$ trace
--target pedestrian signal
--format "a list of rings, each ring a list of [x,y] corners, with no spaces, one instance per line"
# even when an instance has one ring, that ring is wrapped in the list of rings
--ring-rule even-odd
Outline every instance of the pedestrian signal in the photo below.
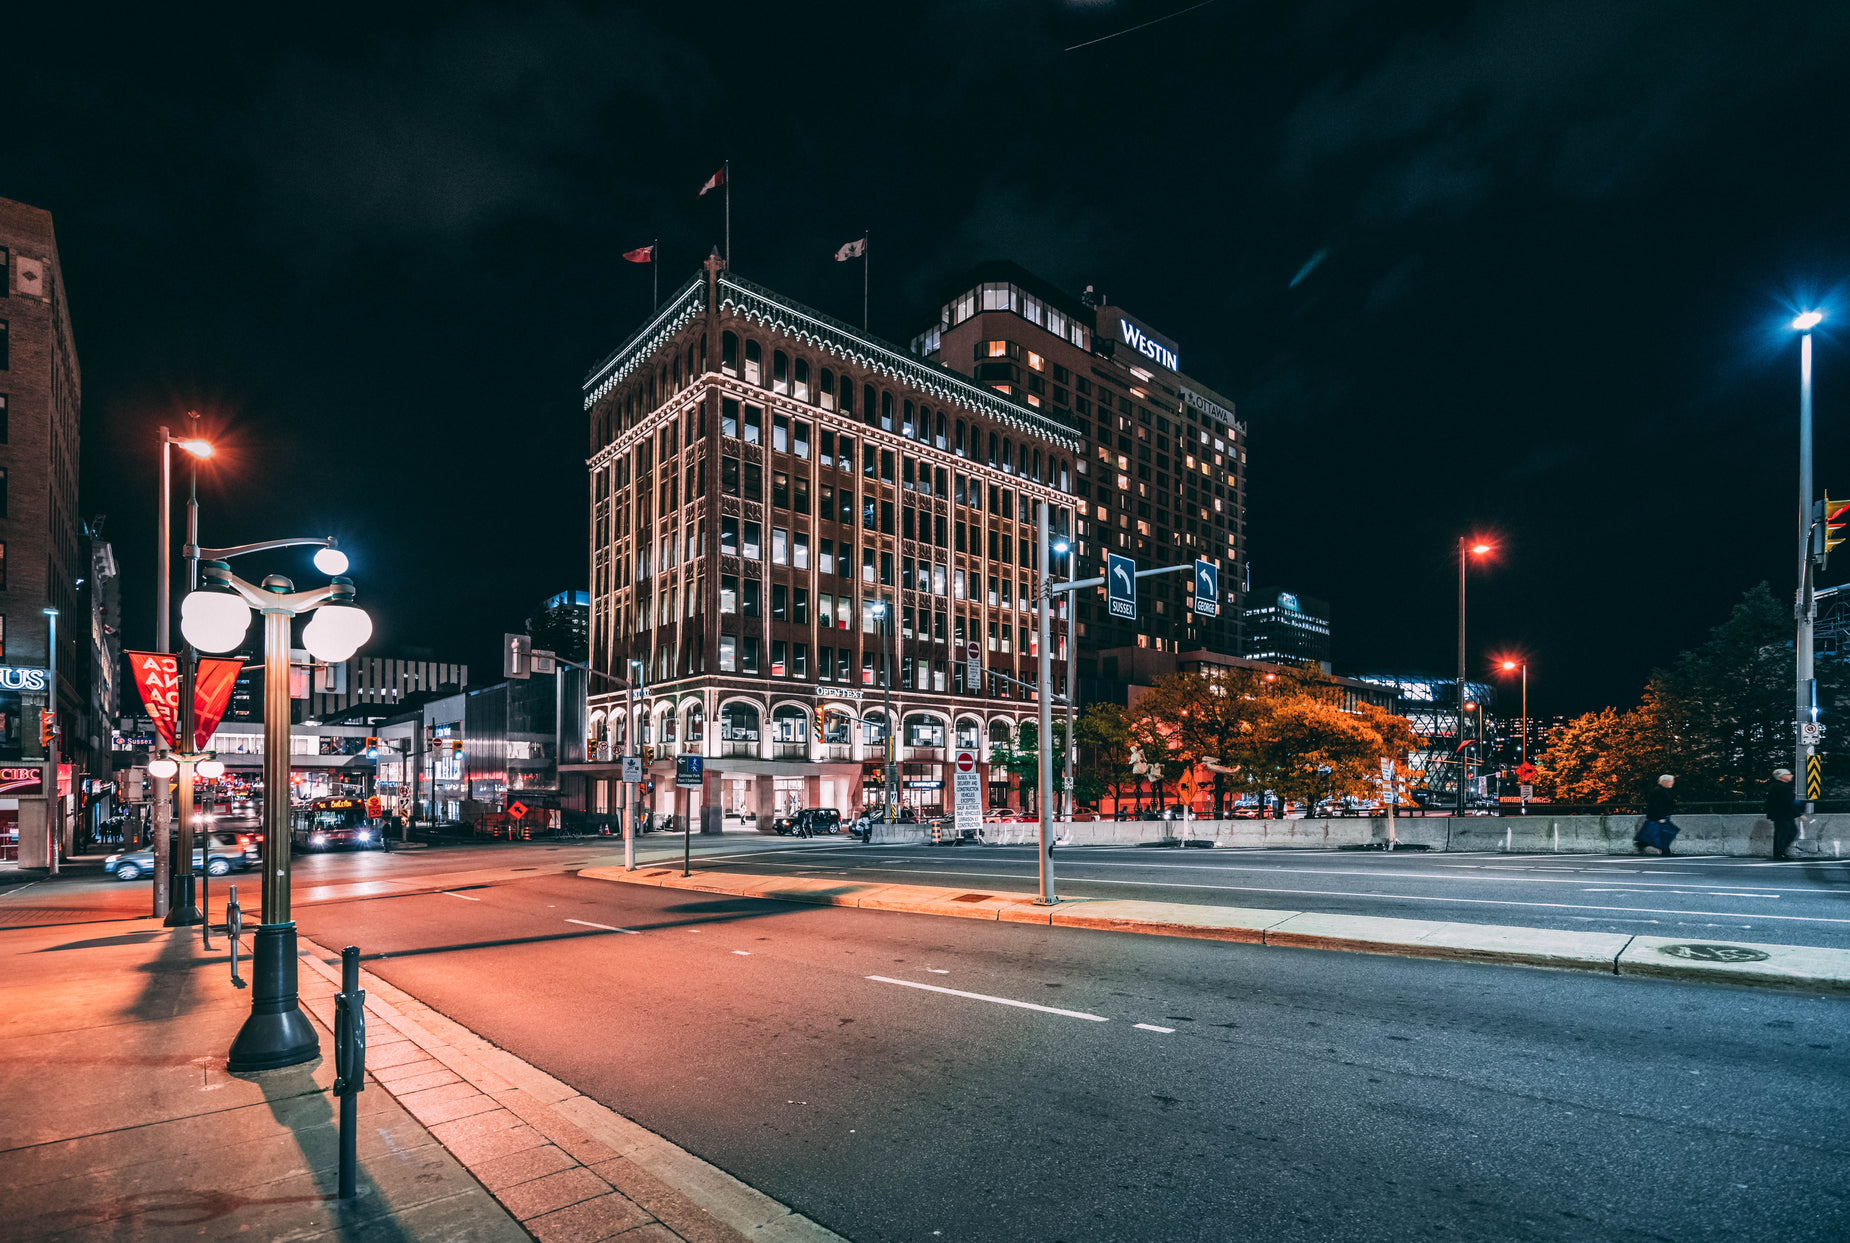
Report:
[[[368,736],[365,741],[365,752],[366,758],[373,759],[377,759],[379,752],[379,738],[375,736]]]

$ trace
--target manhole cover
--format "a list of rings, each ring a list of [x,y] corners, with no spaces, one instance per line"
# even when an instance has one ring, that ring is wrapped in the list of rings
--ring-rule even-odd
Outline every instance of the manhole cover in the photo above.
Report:
[[[1769,956],[1766,952],[1739,946],[1715,944],[1687,943],[1661,946],[1658,952],[1671,956],[1697,961],[1742,963],[1768,960]]]
[[[966,893],[968,894],[958,895],[950,900],[960,902],[979,902],[989,900],[993,895],[978,893]]]

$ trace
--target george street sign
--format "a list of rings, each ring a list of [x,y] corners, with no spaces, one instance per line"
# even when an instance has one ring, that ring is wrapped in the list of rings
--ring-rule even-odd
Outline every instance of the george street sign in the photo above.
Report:
[[[1134,559],[1113,553],[1107,553],[1106,579],[1109,614],[1114,617],[1134,620],[1136,616],[1136,568]]]
[[[1218,615],[1219,606],[1218,583],[1218,568],[1215,563],[1202,559],[1197,559],[1194,565],[1194,611],[1198,614],[1212,617]]]

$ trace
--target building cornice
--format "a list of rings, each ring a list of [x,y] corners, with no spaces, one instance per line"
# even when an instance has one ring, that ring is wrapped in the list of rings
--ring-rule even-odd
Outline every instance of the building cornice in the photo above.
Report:
[[[691,279],[639,330],[595,368],[584,380],[584,409],[588,410],[636,368],[642,359],[653,353],[671,335],[700,314],[703,308],[705,276],[702,272]]]

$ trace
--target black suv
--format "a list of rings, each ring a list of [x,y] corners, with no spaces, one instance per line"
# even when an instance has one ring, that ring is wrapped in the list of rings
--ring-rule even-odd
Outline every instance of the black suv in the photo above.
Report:
[[[781,835],[812,836],[823,833],[833,834],[840,832],[840,813],[833,808],[800,809],[787,817],[780,817],[774,821],[775,831]]]

